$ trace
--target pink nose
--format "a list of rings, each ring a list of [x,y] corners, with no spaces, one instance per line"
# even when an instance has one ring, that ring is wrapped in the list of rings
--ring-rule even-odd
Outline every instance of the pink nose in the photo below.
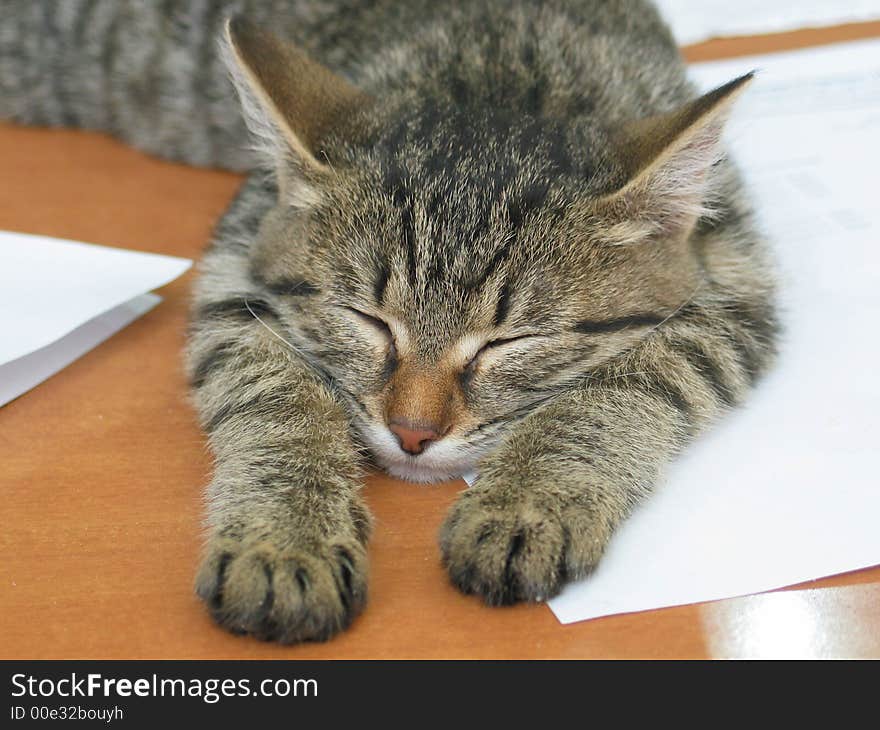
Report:
[[[415,455],[422,453],[428,444],[441,438],[439,431],[429,424],[411,422],[401,419],[394,419],[389,424],[389,428],[396,436],[402,450],[410,454]]]

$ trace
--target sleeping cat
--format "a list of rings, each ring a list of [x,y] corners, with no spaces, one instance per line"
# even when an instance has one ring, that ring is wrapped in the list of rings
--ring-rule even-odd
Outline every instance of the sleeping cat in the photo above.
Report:
[[[652,6],[642,0],[490,0],[486,2],[333,0],[146,2],[80,0],[61,3],[6,0],[0,4],[0,116],[23,122],[107,130],[150,152],[195,164],[253,171],[222,220],[199,267],[186,358],[194,399],[217,463],[207,494],[207,541],[195,588],[221,626],[280,642],[325,639],[347,626],[366,603],[369,516],[360,495],[363,470],[371,463],[409,481],[439,481],[476,468],[479,476],[450,512],[440,533],[441,558],[456,586],[493,604],[543,600],[594,568],[615,528],[651,489],[675,454],[724,410],[740,402],[772,360],[776,330],[772,261],[754,228],[735,168],[724,158],[720,137],[724,118],[749,75],[698,98],[693,92],[670,34]]]

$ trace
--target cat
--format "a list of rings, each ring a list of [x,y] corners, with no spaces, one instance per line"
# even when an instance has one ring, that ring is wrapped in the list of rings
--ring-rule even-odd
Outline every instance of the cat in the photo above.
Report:
[[[375,465],[409,481],[440,481],[476,468],[479,477],[454,505],[439,534],[441,559],[456,587],[493,605],[547,599],[594,568],[615,529],[652,489],[675,454],[726,410],[740,403],[773,359],[778,335],[772,256],[755,226],[744,186],[720,139],[725,119],[751,74],[698,97],[672,38],[655,8],[644,0],[488,0],[484,2],[334,0],[147,2],[80,0],[62,3],[4,1],[0,7],[0,116],[19,122],[106,130],[144,150],[187,163],[250,171],[199,265],[185,359],[194,403],[217,463],[207,494],[207,537],[195,589],[219,624],[232,631],[286,643],[329,638],[350,624],[367,602],[369,515],[360,493],[364,470]]]

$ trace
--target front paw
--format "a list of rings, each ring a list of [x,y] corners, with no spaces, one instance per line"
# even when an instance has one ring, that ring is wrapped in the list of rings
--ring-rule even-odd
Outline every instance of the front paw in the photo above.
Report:
[[[365,605],[367,592],[367,570],[365,550],[357,540],[317,541],[307,546],[277,546],[264,541],[246,545],[242,541],[232,538],[217,537],[210,540],[196,580],[196,592],[207,605],[217,623],[235,633],[251,634],[261,639],[289,643],[313,640],[324,641],[347,627]]]
[[[502,491],[479,483],[461,495],[441,529],[440,544],[444,564],[454,584],[465,593],[480,595],[489,605],[506,605],[521,601],[542,601],[559,593],[567,581],[586,575],[597,562],[607,541],[607,532],[582,508],[540,505],[536,499],[507,500],[499,495]]]

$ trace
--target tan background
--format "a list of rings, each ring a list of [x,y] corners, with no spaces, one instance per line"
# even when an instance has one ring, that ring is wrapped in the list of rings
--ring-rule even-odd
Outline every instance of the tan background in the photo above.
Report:
[[[416,487],[380,475],[370,478],[365,495],[377,519],[371,550],[371,604],[348,632],[326,644],[280,647],[226,634],[214,626],[191,591],[199,546],[200,494],[212,465],[188,404],[180,358],[191,273],[161,290],[166,300],[153,311],[0,412],[0,658],[284,658],[545,657],[880,656],[880,567],[819,581],[796,589],[733,600],[626,615],[561,627],[545,605],[490,609],[452,589],[440,566],[435,537],[443,516],[464,483]],[[241,178],[227,173],[190,169],[149,158],[101,135],[70,131],[29,130],[0,125],[0,228],[196,258]],[[714,41],[684,50],[688,60],[701,60],[880,35],[880,22],[755,38]]]

